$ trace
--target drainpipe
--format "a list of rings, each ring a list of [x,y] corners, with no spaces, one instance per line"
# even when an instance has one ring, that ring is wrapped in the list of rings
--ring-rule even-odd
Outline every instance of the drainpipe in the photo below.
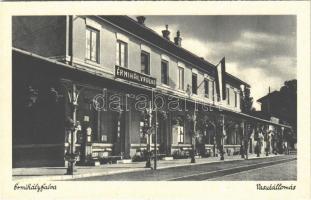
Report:
[[[73,18],[72,16],[68,16],[68,30],[67,37],[68,41],[66,41],[68,46],[68,52],[67,52],[70,57],[69,65],[73,66],[72,65],[73,61],[72,50],[72,31],[73,23],[72,25]],[[76,127],[77,123],[76,116],[77,105],[76,98],[77,91],[76,90],[76,86],[74,83],[72,86],[72,97],[71,103],[70,101],[73,110],[72,113],[72,118],[74,123],[74,127]],[[71,138],[69,149],[70,155],[73,156],[74,156],[75,150],[75,144],[74,137],[76,133],[76,130],[71,130],[70,134]],[[66,174],[69,175],[73,175],[73,174],[75,171],[75,162],[72,157],[69,162],[69,163]]]
[[[72,35],[73,31],[73,16],[71,15],[67,18],[69,18],[68,21],[68,26],[69,24],[68,31],[68,55],[70,56],[70,60],[69,63],[72,67],[73,63],[73,33]]]

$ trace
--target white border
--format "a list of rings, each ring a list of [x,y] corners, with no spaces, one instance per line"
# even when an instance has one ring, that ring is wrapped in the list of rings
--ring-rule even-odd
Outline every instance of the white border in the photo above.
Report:
[[[2,26],[1,39],[2,46],[0,55],[1,65],[0,69],[1,79],[0,89],[1,95],[0,108],[1,112],[0,141],[1,154],[0,159],[1,167],[0,174],[1,180],[0,195],[1,199],[83,199],[87,198],[98,199],[106,198],[111,199],[196,199],[210,198],[217,199],[310,199],[310,120],[310,45],[310,2],[304,1],[264,1],[246,2],[242,1],[228,2],[190,2],[186,1],[180,2],[99,2],[6,2],[0,4],[0,22]],[[94,15],[98,14],[107,15],[135,15],[140,14],[147,15],[262,15],[271,14],[275,15],[290,14],[297,16],[297,62],[298,98],[298,181],[285,181],[285,185],[296,184],[296,191],[256,191],[257,181],[237,182],[142,182],[97,182],[80,182],[76,184],[72,182],[52,182],[58,186],[56,191],[39,193],[30,191],[18,192],[13,190],[14,183],[11,179],[12,167],[11,143],[12,139],[11,90],[11,15],[48,15],[46,14],[59,15]],[[266,185],[283,182],[283,181],[259,182]]]

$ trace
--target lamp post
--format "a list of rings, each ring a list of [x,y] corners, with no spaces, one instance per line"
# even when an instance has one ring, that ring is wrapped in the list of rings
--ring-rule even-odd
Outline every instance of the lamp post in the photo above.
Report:
[[[225,126],[224,115],[222,115],[222,122],[221,120],[222,130],[221,140],[220,151],[221,156],[220,160],[224,160],[224,145],[225,131]]]
[[[157,168],[157,137],[158,123],[157,108],[155,108],[155,134],[154,149],[154,153],[155,151],[154,156],[154,170],[158,169]]]
[[[213,139],[213,156],[216,157],[216,147],[217,143],[216,138],[217,140],[216,135],[216,126],[215,129],[215,133]]]
[[[78,105],[78,98],[81,91],[77,89],[76,84],[72,84],[72,90],[67,87],[66,87],[68,94],[69,102],[72,108],[72,121],[69,117],[69,123],[70,129],[69,127],[70,134],[68,138],[69,148],[69,154],[67,154],[65,155],[65,159],[69,162],[66,174],[69,175],[73,175],[74,170],[75,171],[74,167],[77,156],[75,153],[76,134],[78,130],[81,130],[81,127],[79,122],[77,121],[76,116],[77,109]]]
[[[244,139],[244,143],[245,157],[246,161],[248,159],[249,143],[250,138],[249,138],[251,134],[252,128],[250,123],[249,121],[246,125],[245,135]]]
[[[244,119],[241,123],[241,132],[240,136],[241,135],[240,139],[241,145],[240,150],[241,158],[245,158],[244,151],[244,136],[245,138],[244,134],[245,135],[244,131],[245,133],[244,125],[245,127],[245,123]]]
[[[192,150],[191,155],[191,163],[195,163],[196,162],[195,157],[195,142],[196,126],[196,116],[195,109],[192,117],[193,125],[193,134],[191,138],[192,138],[191,145],[192,149],[191,147]]]
[[[146,123],[147,127],[145,127],[146,129],[148,139],[147,146],[147,159],[145,167],[147,168],[151,168],[151,132],[152,116],[152,109],[151,100],[149,103],[149,109],[146,110],[146,114],[148,117],[148,123]]]
[[[268,156],[270,151],[270,147],[271,143],[270,145],[271,141],[270,142],[271,138],[269,127],[267,129],[267,125],[265,125],[264,130],[265,128],[265,133],[266,139],[265,137],[266,141],[266,146],[265,148],[266,156]]]
[[[285,145],[284,144],[284,127],[281,127],[281,146],[282,152],[283,154],[285,149],[284,148]]]
[[[190,152],[191,159],[191,163],[195,163],[196,162],[195,159],[195,137],[194,139],[195,135],[195,124],[196,126],[195,122],[196,118],[195,114],[195,110],[194,108],[194,112],[191,120],[190,118],[190,121],[193,121],[193,127],[192,131],[193,131],[191,138],[191,154]],[[190,100],[192,94],[189,83],[187,86],[186,92]]]
[[[260,141],[260,127],[259,129],[260,125],[258,124],[257,123],[254,134],[254,139],[256,142],[255,149],[255,153],[257,157],[260,157],[260,144],[261,146]]]

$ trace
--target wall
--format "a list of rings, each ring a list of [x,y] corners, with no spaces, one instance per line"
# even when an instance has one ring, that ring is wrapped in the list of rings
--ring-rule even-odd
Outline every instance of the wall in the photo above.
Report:
[[[226,84],[226,88],[229,88],[229,95],[230,101],[229,106],[227,102],[228,96],[227,96],[225,102],[224,100],[224,105],[225,107],[230,109],[233,110],[240,112],[240,91],[236,88],[235,88],[231,85],[230,84]],[[235,98],[234,94],[235,90],[237,93],[237,107],[235,107]],[[226,90],[226,95],[227,95],[227,91]]]
[[[140,73],[141,71],[140,54],[142,50],[147,51],[150,55],[150,72],[151,76],[156,78],[158,87],[164,90],[174,91],[178,89],[178,66],[180,61],[184,68],[184,91],[179,91],[179,94],[188,95],[185,93],[188,84],[191,88],[192,82],[192,69],[195,67],[184,63],[174,57],[165,53],[130,35],[123,31],[116,28],[108,23],[99,21],[95,18],[86,20],[85,18],[81,17],[74,18],[73,39],[73,56],[76,63],[86,65],[97,69],[99,68],[112,74],[114,74],[116,42],[120,34],[122,36],[121,40],[125,40],[128,45],[128,68],[132,70]],[[86,21],[93,21],[94,25],[100,32],[100,63],[90,63],[85,60],[85,29],[88,22]],[[204,98],[204,73],[198,71],[198,86],[201,85],[198,89],[198,95],[194,95],[197,99],[212,103],[212,85],[210,82],[209,88],[210,94],[209,98]],[[163,58],[169,62],[169,82],[168,86],[161,83],[161,61]],[[207,78],[213,80],[212,76]],[[92,24],[88,24],[88,26],[92,26]]]
[[[72,53],[74,58],[76,58],[80,59],[84,61],[85,56],[86,36],[86,25],[85,20],[79,17],[74,17],[73,21],[73,42]]]
[[[29,51],[46,57],[63,56],[66,54],[66,16],[13,16],[12,19],[12,46],[21,49]]]

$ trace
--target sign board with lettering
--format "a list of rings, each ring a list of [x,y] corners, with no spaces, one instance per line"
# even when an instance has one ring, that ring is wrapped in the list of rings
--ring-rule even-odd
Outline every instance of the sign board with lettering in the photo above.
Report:
[[[141,84],[147,86],[152,87],[156,87],[156,79],[152,77],[136,72],[123,67],[115,66],[115,77],[118,78],[133,82]]]

